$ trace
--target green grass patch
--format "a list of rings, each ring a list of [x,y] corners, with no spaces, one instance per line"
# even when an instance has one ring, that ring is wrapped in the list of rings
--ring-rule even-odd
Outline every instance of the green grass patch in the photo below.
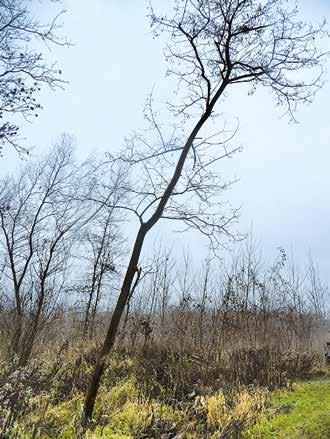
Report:
[[[274,393],[271,402],[271,406],[267,413],[257,425],[246,432],[243,437],[247,439],[330,439],[330,379],[320,379],[320,380],[296,384],[293,391],[278,391]]]

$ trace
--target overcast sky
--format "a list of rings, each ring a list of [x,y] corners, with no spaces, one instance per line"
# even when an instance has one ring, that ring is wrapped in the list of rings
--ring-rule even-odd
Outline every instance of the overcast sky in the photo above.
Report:
[[[227,199],[236,207],[241,206],[240,231],[244,233],[250,229],[251,223],[266,255],[274,254],[277,247],[292,248],[301,262],[310,249],[319,264],[323,277],[330,282],[330,205],[329,201],[330,185],[330,83],[327,83],[312,105],[301,109],[297,115],[299,125],[289,124],[274,105],[272,97],[263,90],[249,98],[243,89],[238,90],[223,103],[220,110],[229,118],[239,117],[240,127],[235,143],[244,147],[244,151],[226,166],[226,175],[240,180],[227,194]],[[95,150],[114,150],[120,146],[124,137],[142,124],[142,111],[146,96],[154,85],[160,97],[171,94],[171,83],[164,76],[166,67],[162,55],[163,41],[153,40],[149,32],[146,14],[146,3],[142,0],[94,0],[88,3],[77,0],[66,0],[66,7],[68,11],[64,19],[65,33],[75,45],[69,49],[56,49],[49,55],[58,60],[64,77],[69,83],[65,91],[52,92],[45,90],[42,97],[44,109],[35,123],[25,127],[25,134],[31,144],[37,146],[35,152],[44,151],[63,132],[68,132],[76,136],[78,154],[84,156]],[[324,17],[330,18],[330,2],[326,0],[306,0],[298,2],[306,19],[321,21]],[[15,169],[19,160],[12,154],[8,154],[0,161],[1,173]],[[196,234],[193,248],[201,248],[203,244]]]

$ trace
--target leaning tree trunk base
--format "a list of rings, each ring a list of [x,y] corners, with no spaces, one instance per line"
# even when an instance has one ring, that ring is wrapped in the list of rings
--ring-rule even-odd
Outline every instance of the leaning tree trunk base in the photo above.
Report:
[[[92,418],[96,398],[100,386],[100,382],[105,368],[105,358],[100,358],[96,366],[95,367],[93,375],[92,375],[88,390],[87,396],[85,402],[82,414],[82,419],[81,421],[83,429],[87,429],[88,425]]]

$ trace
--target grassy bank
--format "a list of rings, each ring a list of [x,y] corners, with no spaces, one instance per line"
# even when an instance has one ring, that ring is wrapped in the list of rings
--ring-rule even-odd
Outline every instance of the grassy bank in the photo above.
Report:
[[[330,438],[330,382],[329,378],[325,378],[318,380],[295,384],[293,391],[276,391],[271,398],[271,406],[267,411],[267,413],[259,423],[245,434],[243,438],[256,439],[326,439]]]

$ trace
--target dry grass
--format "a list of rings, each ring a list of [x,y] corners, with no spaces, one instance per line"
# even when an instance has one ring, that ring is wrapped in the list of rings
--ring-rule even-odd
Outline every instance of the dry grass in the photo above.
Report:
[[[317,358],[313,355],[292,352],[282,353],[273,349],[252,350],[227,352],[222,358],[212,362],[192,353],[180,353],[168,347],[151,343],[142,349],[131,351],[125,349],[117,350],[109,360],[97,402],[93,423],[85,436],[91,438],[148,438],[173,437],[180,434],[182,438],[235,438],[246,427],[255,424],[267,406],[268,396],[267,388],[290,386],[291,380],[311,373]],[[2,359],[0,382],[1,386],[0,398],[1,402],[0,425],[1,437],[16,438],[78,438],[84,436],[79,425],[84,393],[87,387],[89,376],[96,358],[97,341],[87,342],[77,341],[69,344],[38,347],[39,356],[33,360],[24,368],[18,368]]]

